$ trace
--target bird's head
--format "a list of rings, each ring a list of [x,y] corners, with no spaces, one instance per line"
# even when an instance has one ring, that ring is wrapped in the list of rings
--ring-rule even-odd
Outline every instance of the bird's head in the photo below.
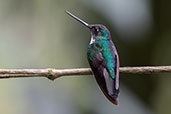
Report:
[[[103,25],[99,24],[90,24],[88,28],[90,29],[91,33],[91,35],[97,39],[97,40],[100,39],[105,40],[110,39],[110,33],[108,29]]]

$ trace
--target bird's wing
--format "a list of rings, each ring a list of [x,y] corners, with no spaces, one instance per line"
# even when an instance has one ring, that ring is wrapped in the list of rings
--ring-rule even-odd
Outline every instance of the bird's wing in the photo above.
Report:
[[[117,78],[112,78],[111,74],[115,73],[115,68],[114,66],[112,72],[109,71],[113,68],[108,67],[107,63],[103,54],[102,55],[102,51],[94,51],[90,50],[92,51],[88,51],[88,60],[95,76],[96,80],[98,83],[103,92],[109,100],[115,104],[117,104],[117,98],[119,93],[119,89],[116,89],[115,84],[116,80],[115,79]]]

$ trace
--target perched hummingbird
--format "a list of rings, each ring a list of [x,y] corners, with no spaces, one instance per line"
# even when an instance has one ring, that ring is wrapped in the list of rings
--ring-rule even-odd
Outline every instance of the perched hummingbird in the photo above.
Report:
[[[104,94],[113,104],[118,105],[119,84],[119,57],[116,49],[111,39],[111,36],[109,31],[104,25],[98,24],[89,24],[80,19],[74,15],[67,11],[65,12],[83,24],[90,29],[91,33],[91,39],[90,43],[88,47],[87,57],[91,68],[97,82]]]

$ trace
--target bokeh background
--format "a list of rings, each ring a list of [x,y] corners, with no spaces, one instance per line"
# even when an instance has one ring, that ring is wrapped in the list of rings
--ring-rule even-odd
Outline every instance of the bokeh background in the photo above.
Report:
[[[20,69],[25,68],[56,68],[60,69],[67,68],[76,68],[89,67],[86,57],[87,47],[90,40],[90,32],[87,28],[76,21],[63,12],[67,10],[89,23],[95,24],[96,23],[104,24],[110,31],[114,42],[119,52],[121,66],[135,66],[158,65],[171,65],[171,0],[69,0],[0,0],[0,68],[16,68]],[[0,81],[0,113],[3,114],[170,114],[171,110],[171,74],[140,75],[132,75],[120,74],[120,87],[119,108],[110,103],[104,96],[98,87],[93,76],[82,76],[62,77],[53,81],[43,78],[2,79]]]

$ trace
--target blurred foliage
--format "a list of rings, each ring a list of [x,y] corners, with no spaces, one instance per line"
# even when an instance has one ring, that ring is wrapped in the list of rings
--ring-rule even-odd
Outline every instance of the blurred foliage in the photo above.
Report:
[[[82,25],[64,13],[66,9],[89,23],[100,23],[105,25],[110,31],[114,42],[119,52],[121,66],[135,66],[158,65],[170,65],[171,52],[171,37],[171,1],[167,0],[150,1],[144,0],[134,0],[130,1],[122,0],[108,0],[104,1],[100,0],[75,0],[71,1],[59,0],[0,0],[0,60],[1,68],[43,68],[52,67],[61,69],[66,68],[72,68],[89,67],[88,64],[86,55],[87,49],[90,39],[90,31]],[[97,86],[96,82],[92,76],[84,77],[67,77],[58,79],[53,82],[43,78],[21,79],[16,79],[0,80],[0,86],[1,90],[0,99],[0,112],[7,114],[54,114],[58,113],[63,114],[102,114],[104,113],[111,114],[115,113],[120,114],[132,114],[136,113],[141,114],[151,114],[155,113],[160,114],[169,114],[171,110],[169,107],[171,104],[171,90],[170,92],[171,80],[169,72],[168,74],[138,75],[130,75],[122,74],[120,79],[121,85],[121,91],[119,107],[115,107],[110,103],[107,100]]]

